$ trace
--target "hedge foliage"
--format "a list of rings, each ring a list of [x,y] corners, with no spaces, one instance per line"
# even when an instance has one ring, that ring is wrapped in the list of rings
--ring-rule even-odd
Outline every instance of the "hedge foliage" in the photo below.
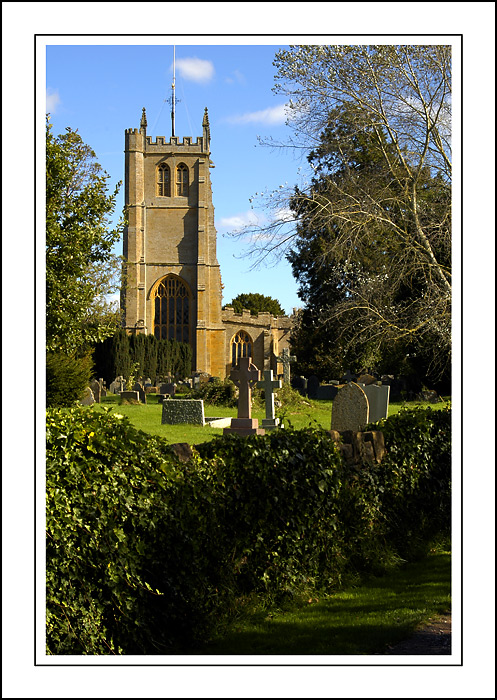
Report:
[[[50,654],[167,654],[208,637],[214,625],[234,611],[238,600],[253,593],[273,599],[338,586],[342,581],[369,571],[379,572],[402,558],[418,554],[422,543],[450,526],[450,410],[403,412],[382,424],[389,453],[381,465],[354,470],[346,469],[328,432],[316,430],[283,430],[246,438],[230,435],[199,445],[192,460],[182,464],[172,453],[165,440],[136,430],[119,414],[76,408],[67,411],[49,410],[47,416],[47,649]]]
[[[92,360],[90,356],[78,357],[74,355],[69,356],[61,352],[47,352],[46,359],[46,407],[70,407],[83,398],[84,392],[89,385],[93,370]]]

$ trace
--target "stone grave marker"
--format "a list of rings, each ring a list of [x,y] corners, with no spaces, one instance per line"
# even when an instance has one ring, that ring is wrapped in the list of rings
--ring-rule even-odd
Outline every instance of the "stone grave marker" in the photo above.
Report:
[[[333,403],[331,421],[331,429],[339,431],[351,430],[354,431],[362,431],[364,427],[369,421],[369,403],[365,391],[355,383],[351,382],[340,389]]]
[[[290,351],[289,348],[283,348],[282,355],[276,358],[279,363],[280,361],[283,365],[283,381],[286,383],[290,383],[290,364],[297,360],[296,356],[290,355]]]
[[[169,394],[170,396],[174,396],[176,391],[176,384],[172,383],[162,383],[159,388],[159,392],[157,393],[164,394]]]
[[[95,402],[94,396],[91,388],[87,387],[84,392],[84,394],[80,402],[80,404],[84,406],[88,406],[94,404]]]
[[[239,369],[233,369],[230,374],[230,378],[239,389],[238,408],[238,417],[231,420],[231,424],[229,428],[224,428],[223,434],[235,433],[240,435],[259,434],[264,434],[264,430],[258,427],[258,419],[251,419],[251,394],[252,386],[258,382],[260,378],[260,373],[258,369],[251,361],[250,357],[240,358]]]
[[[96,403],[100,403],[101,401],[101,386],[100,382],[96,379],[93,379],[90,383],[90,389],[91,389]]]
[[[334,400],[338,393],[339,389],[335,384],[322,384],[318,386],[315,396],[316,399],[329,400]]]
[[[142,384],[138,381],[134,383],[134,385],[132,390],[138,392],[140,402],[145,404],[147,403],[146,394]]]
[[[348,368],[345,373],[340,380],[342,384],[351,382],[351,381],[355,382],[357,377],[355,376],[357,375],[352,374]]]
[[[369,385],[363,385],[358,383],[365,393],[368,399],[369,407],[369,423],[375,423],[380,420],[388,417],[388,411],[390,390],[390,386],[386,385],[377,385],[373,384]]]
[[[308,397],[312,398],[316,398],[320,382],[317,376],[311,375],[307,381],[307,393]]]
[[[204,403],[202,399],[174,399],[162,401],[162,424],[168,424],[172,425],[185,423],[192,424],[205,425]]]
[[[273,390],[283,387],[281,380],[273,380],[273,370],[264,370],[264,380],[258,381],[256,386],[264,390],[265,394],[265,405],[266,417],[262,421],[262,427],[266,430],[272,430],[278,427],[279,423],[279,419],[275,417],[274,396]]]

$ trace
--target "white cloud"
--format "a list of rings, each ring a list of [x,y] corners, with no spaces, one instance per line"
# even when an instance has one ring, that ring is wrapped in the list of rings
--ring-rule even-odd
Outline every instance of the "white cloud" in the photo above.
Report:
[[[58,106],[61,101],[59,95],[58,90],[54,90],[50,88],[47,88],[46,95],[46,112],[48,113],[55,114]]]
[[[211,61],[199,59],[195,57],[189,58],[181,58],[176,60],[176,65],[180,76],[184,79],[199,83],[206,83],[212,80],[215,71]]]
[[[227,121],[234,124],[250,124],[277,125],[284,124],[289,115],[287,104],[283,104],[277,106],[254,112],[246,113],[241,115],[237,115],[227,118]]]
[[[216,226],[223,229],[234,231],[238,231],[242,230],[246,227],[256,225],[260,223],[260,219],[252,210],[247,212],[229,217],[225,217],[216,222]]]
[[[237,83],[241,85],[245,85],[246,81],[245,77],[239,70],[235,69],[225,80],[226,83],[231,84]]]

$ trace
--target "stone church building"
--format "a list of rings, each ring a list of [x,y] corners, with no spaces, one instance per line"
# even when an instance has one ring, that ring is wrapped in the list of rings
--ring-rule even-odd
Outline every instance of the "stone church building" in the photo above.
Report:
[[[158,135],[155,141],[147,133],[146,113],[143,109],[140,127],[125,130],[125,204],[128,222],[124,233],[123,254],[126,262],[122,296],[126,331],[130,333],[144,333],[189,343],[193,351],[193,370],[222,378],[227,376],[240,357],[249,355],[260,370],[269,369],[281,375],[282,365],[276,360],[289,343],[293,317],[273,317],[269,312],[251,316],[249,311],[235,313],[232,308],[222,309],[222,290],[221,273],[216,253],[216,234],[210,175],[210,130],[207,108],[202,121],[202,137],[183,137],[182,142],[174,135],[168,140]]]

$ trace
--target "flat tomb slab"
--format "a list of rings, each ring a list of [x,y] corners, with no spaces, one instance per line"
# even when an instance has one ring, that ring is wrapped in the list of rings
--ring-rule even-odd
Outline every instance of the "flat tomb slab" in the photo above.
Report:
[[[205,425],[204,403],[202,399],[169,399],[162,402],[162,424],[168,424],[172,425],[181,424],[188,424]]]

